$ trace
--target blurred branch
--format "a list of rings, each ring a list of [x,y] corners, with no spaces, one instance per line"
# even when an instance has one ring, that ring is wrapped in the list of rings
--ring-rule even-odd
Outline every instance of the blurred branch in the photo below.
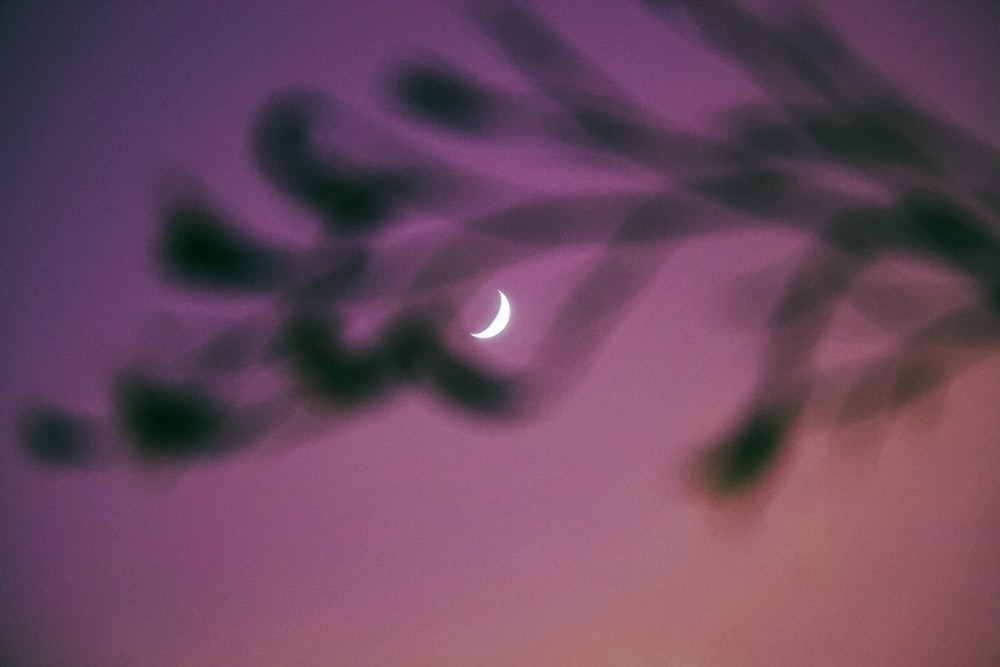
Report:
[[[719,139],[681,130],[634,100],[525,3],[477,0],[465,5],[465,15],[533,89],[528,95],[512,95],[447,62],[427,60],[392,67],[385,83],[399,117],[468,142],[521,140],[613,158],[604,168],[642,169],[658,177],[656,186],[588,194],[543,194],[484,175],[418,148],[383,123],[312,91],[284,91],[264,104],[250,142],[262,177],[281,194],[314,214],[321,223],[314,249],[296,252],[250,236],[202,194],[178,193],[163,206],[157,259],[165,276],[187,290],[224,295],[255,294],[259,310],[210,337],[169,380],[136,368],[119,373],[112,399],[112,420],[144,460],[190,460],[240,449],[261,436],[305,400],[344,413],[381,401],[402,385],[425,391],[482,418],[519,419],[535,414],[573,383],[635,297],[647,287],[674,245],[698,235],[774,225],[795,230],[811,241],[784,282],[770,318],[758,382],[735,426],[708,445],[702,464],[704,488],[719,496],[739,494],[762,483],[785,451],[811,400],[839,400],[834,425],[890,415],[946,384],[961,369],[1000,345],[1000,152],[919,109],[846,45],[815,12],[799,8],[779,22],[768,22],[734,1],[646,0],[645,5],[672,28],[692,34],[760,84],[769,102],[734,107],[721,122]],[[600,250],[600,257],[562,302],[530,368],[516,375],[501,373],[449,346],[442,334],[461,299],[495,272],[558,249],[579,246]],[[55,465],[85,465],[93,460],[95,421],[46,405],[25,413],[24,441],[35,460]],[[818,371],[817,353],[844,308],[857,308],[897,340],[894,351],[847,374]],[[884,283],[876,293],[863,280],[874,266],[896,256],[946,269],[976,295],[969,305],[938,315],[921,299],[920,284]],[[396,252],[392,265],[379,264],[376,244],[424,211],[449,221],[428,231],[429,253]],[[398,314],[367,342],[349,342],[344,334],[346,305],[386,300],[396,304]],[[267,368],[270,410],[232,390],[233,378]],[[849,194],[807,175],[818,166],[848,174],[871,186],[871,196]]]

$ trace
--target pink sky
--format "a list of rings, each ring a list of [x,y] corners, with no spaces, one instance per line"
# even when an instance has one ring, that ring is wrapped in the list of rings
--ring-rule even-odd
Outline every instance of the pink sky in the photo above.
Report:
[[[211,318],[213,302],[180,297],[150,270],[159,187],[172,167],[188,170],[222,205],[264,235],[301,242],[310,217],[265,186],[253,165],[247,138],[259,106],[273,91],[303,84],[369,109],[379,108],[379,75],[394,61],[427,52],[443,55],[500,85],[527,90],[486,41],[442,3],[381,0],[287,3],[113,2],[85,11],[52,1],[0,6],[0,306],[5,315],[0,336],[0,663],[121,666],[236,665],[687,667],[798,665],[928,666],[1000,664],[1000,414],[996,409],[1000,362],[997,351],[963,373],[944,391],[893,415],[880,433],[803,428],[773,477],[741,503],[715,502],[686,484],[695,452],[734,419],[759,369],[763,335],[726,313],[735,282],[804,249],[796,234],[760,230],[699,238],[673,251],[571,387],[539,419],[522,423],[485,422],[416,390],[397,392],[385,403],[319,430],[206,463],[155,469],[117,460],[93,469],[57,470],[30,462],[15,441],[18,413],[39,396],[104,415],[112,371],[139,353],[155,357],[172,338],[156,314],[180,311],[192,318]],[[999,9],[987,2],[818,1],[838,29],[920,105],[1000,146]],[[676,34],[633,3],[538,1],[540,12],[642,102],[684,127],[709,133],[718,111],[761,94],[720,56]],[[494,340],[461,343],[482,361],[512,368],[524,363],[588,255],[562,251],[484,278],[455,322],[474,331],[502,288],[515,309],[510,329]],[[601,188],[605,177],[531,144],[490,149],[424,138],[423,146],[461,164],[519,185],[560,192]],[[847,323],[831,334],[850,350],[869,342]]]

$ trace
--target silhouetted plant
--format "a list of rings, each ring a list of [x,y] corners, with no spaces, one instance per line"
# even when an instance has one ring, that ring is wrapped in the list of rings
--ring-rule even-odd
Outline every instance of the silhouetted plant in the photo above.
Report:
[[[262,175],[276,190],[318,216],[324,233],[311,251],[293,251],[254,239],[205,199],[178,197],[164,205],[158,259],[165,273],[184,288],[224,294],[268,292],[260,313],[236,322],[207,342],[178,380],[133,373],[121,375],[112,400],[120,429],[143,460],[187,460],[240,447],[280,420],[297,400],[311,400],[343,412],[383,399],[398,385],[424,390],[478,415],[509,419],[530,415],[570,383],[637,293],[648,284],[674,244],[702,234],[767,225],[797,229],[812,241],[794,267],[772,312],[758,382],[736,426],[713,442],[704,456],[705,488],[718,496],[738,494],[759,484],[783,454],[811,399],[837,401],[837,424],[888,415],[947,383],[956,372],[998,348],[1000,333],[999,153],[919,109],[851,51],[814,12],[799,9],[781,21],[767,22],[733,1],[645,0],[649,10],[672,26],[690,31],[758,82],[770,102],[733,108],[720,124],[719,140],[682,130],[643,107],[567,43],[525,3],[485,0],[468,4],[468,17],[533,88],[531,96],[508,94],[447,62],[401,64],[387,78],[386,89],[403,118],[471,142],[519,138],[608,158],[606,168],[629,167],[666,177],[670,186],[581,195],[490,195],[514,187],[475,176],[484,193],[467,213],[470,176],[463,168],[417,150],[377,121],[311,91],[282,92],[264,104],[250,142]],[[574,244],[602,244],[605,252],[560,306],[533,365],[517,375],[498,373],[448,347],[441,333],[459,298],[500,268]],[[815,356],[839,309],[853,308],[898,338],[895,349],[882,358],[826,375],[815,367]],[[904,257],[943,268],[972,285],[978,298],[942,314],[922,307],[918,285],[864,285],[869,269],[890,257]],[[92,460],[92,423],[50,407],[38,407],[24,418],[24,441],[33,458],[60,465],[82,465]],[[429,258],[404,258],[398,266],[376,266],[372,244],[384,230],[405,225],[410,212],[422,207],[452,219]],[[244,399],[212,388],[249,370],[268,369],[280,379],[261,427],[239,428]],[[384,299],[397,302],[401,312],[365,343],[347,343],[343,332],[345,307]],[[867,181],[880,196],[852,195],[825,185],[802,168],[819,164]],[[352,124],[351,147],[317,143],[317,126]],[[886,306],[911,304],[910,315]],[[956,356],[957,347],[977,354]]]

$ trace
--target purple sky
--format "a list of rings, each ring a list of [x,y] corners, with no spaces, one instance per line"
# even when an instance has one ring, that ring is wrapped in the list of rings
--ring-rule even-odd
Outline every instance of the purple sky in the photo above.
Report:
[[[378,82],[388,65],[425,53],[446,57],[499,86],[528,90],[485,39],[443,3],[351,0],[341,2],[141,3],[113,0],[86,11],[63,2],[13,2],[0,6],[0,420],[0,662],[29,665],[274,665],[455,666],[978,665],[1000,660],[1000,505],[996,354],[959,375],[945,392],[900,411],[872,447],[831,447],[830,431],[804,428],[773,479],[743,504],[715,503],[685,485],[692,455],[731,421],[753,384],[763,337],[727,312],[739,279],[804,249],[796,233],[759,230],[700,238],[676,249],[623,315],[582,374],[538,421],[487,423],[416,390],[397,392],[385,403],[312,432],[208,462],[159,469],[114,460],[90,470],[57,470],[28,461],[15,439],[18,413],[39,397],[105,415],[113,370],[139,355],[169,367],[172,333],[159,324],[167,311],[208,320],[219,313],[218,302],[181,296],[150,270],[158,199],[167,176],[180,168],[197,179],[220,206],[263,235],[297,244],[308,240],[311,218],[261,181],[247,141],[260,104],[276,90],[306,85],[369,110],[385,110]],[[839,30],[920,106],[1000,146],[999,9],[988,1],[851,0],[817,4]],[[538,1],[539,11],[638,100],[683,127],[712,135],[712,121],[726,106],[763,97],[739,71],[630,3]],[[530,357],[557,304],[593,256],[562,250],[483,278],[445,335],[485,362],[516,369]],[[517,187],[579,193],[608,187],[607,175],[532,143],[482,148],[411,133],[407,141]],[[497,287],[509,294],[514,314],[509,330],[492,341],[468,341],[495,303]],[[830,354],[867,349],[869,332],[845,323]]]

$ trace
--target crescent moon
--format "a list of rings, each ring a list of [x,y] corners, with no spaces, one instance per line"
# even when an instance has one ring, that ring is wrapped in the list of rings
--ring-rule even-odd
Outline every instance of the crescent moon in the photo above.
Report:
[[[508,299],[502,291],[497,290],[500,300],[500,304],[499,309],[493,321],[485,329],[480,332],[470,334],[474,337],[482,339],[492,338],[500,333],[505,329],[509,322],[511,314],[511,309]]]

